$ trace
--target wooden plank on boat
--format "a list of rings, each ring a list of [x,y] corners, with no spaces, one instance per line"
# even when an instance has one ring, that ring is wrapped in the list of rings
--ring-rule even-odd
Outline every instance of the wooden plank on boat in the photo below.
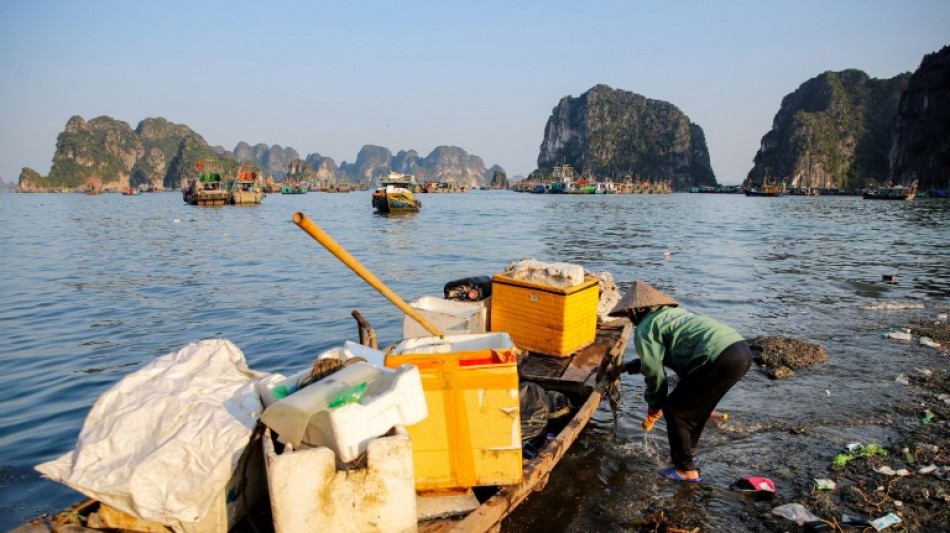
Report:
[[[502,520],[512,512],[531,492],[543,490],[549,478],[550,472],[576,440],[597,408],[609,383],[604,377],[610,361],[620,361],[632,328],[630,324],[616,322],[601,326],[596,343],[605,347],[591,353],[601,353],[601,359],[595,361],[589,374],[581,382],[600,379],[579,410],[561,432],[541,450],[536,458],[525,463],[522,482],[515,485],[500,487],[498,492],[465,517],[419,522],[419,533],[482,533],[499,531]]]
[[[579,394],[586,397],[590,393],[595,382],[594,372],[605,369],[610,360],[622,358],[626,343],[633,326],[627,321],[614,321],[600,326],[594,342],[567,358],[558,358],[529,352],[527,356],[519,363],[519,376],[521,380],[535,382],[546,389],[567,393]],[[604,356],[611,353],[610,358]]]
[[[524,380],[534,380],[534,378],[545,379],[556,379],[560,377],[571,362],[574,357],[561,358],[549,356],[528,352],[524,358],[518,363],[519,376]]]
[[[561,376],[561,381],[575,381],[583,383],[600,364],[608,350],[611,346],[595,343],[584,348],[574,356],[570,364]]]

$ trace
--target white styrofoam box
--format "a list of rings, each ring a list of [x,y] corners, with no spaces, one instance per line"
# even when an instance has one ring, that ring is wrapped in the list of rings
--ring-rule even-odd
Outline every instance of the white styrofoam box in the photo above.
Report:
[[[397,425],[387,435],[370,440],[366,446],[367,460],[364,467],[352,470],[337,470],[333,452],[325,447],[297,450],[285,449],[281,454],[277,454],[269,429],[265,431],[263,442],[264,458],[275,533],[293,533],[315,531],[331,531],[339,533],[377,532],[400,533],[417,531],[417,508],[411,445],[407,432],[401,425]]]
[[[474,351],[481,350],[512,350],[516,349],[508,333],[504,332],[495,332],[491,333],[456,335],[447,335],[443,337],[434,337],[406,338],[390,350],[393,355],[408,354],[435,354]]]
[[[281,441],[297,449],[324,446],[332,450],[343,463],[353,461],[364,451],[369,440],[384,434],[397,424],[412,425],[429,416],[418,368],[412,365],[403,365],[394,370],[375,367],[367,363],[357,362],[272,404],[264,410],[261,420],[276,432]],[[335,396],[364,382],[368,385],[361,400],[331,409],[329,405]]]
[[[471,303],[426,296],[414,301],[408,304],[444,334],[469,334],[482,333],[486,332],[487,312],[485,306],[478,303]],[[404,315],[403,332],[403,338],[427,337],[433,335],[409,315]]]

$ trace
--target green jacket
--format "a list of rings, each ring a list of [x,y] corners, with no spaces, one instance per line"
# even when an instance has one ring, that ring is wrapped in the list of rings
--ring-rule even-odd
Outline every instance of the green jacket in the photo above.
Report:
[[[684,376],[703,365],[716,359],[722,351],[743,338],[737,331],[708,317],[694,314],[680,308],[663,306],[648,313],[638,325],[635,334],[635,347],[642,361],[641,371],[646,381],[645,400],[652,409],[662,408],[668,389],[665,367],[672,369],[680,376]]]

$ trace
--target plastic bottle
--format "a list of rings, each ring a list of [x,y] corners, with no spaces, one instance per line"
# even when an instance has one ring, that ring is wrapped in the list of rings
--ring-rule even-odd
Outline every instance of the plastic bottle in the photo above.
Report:
[[[889,338],[897,340],[911,340],[911,335],[908,328],[903,330],[893,330],[882,335],[886,338]]]

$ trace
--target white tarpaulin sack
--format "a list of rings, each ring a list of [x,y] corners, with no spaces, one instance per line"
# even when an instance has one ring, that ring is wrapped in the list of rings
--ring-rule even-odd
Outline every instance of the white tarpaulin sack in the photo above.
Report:
[[[161,523],[183,533],[193,530],[226,486],[252,434],[262,409],[256,382],[264,375],[248,368],[243,353],[229,340],[207,339],[189,345],[177,352],[162,356],[122,379],[98,399],[89,412],[79,435],[75,450],[56,459],[36,466],[36,470],[53,480],[63,483],[92,498],[139,518]]]

